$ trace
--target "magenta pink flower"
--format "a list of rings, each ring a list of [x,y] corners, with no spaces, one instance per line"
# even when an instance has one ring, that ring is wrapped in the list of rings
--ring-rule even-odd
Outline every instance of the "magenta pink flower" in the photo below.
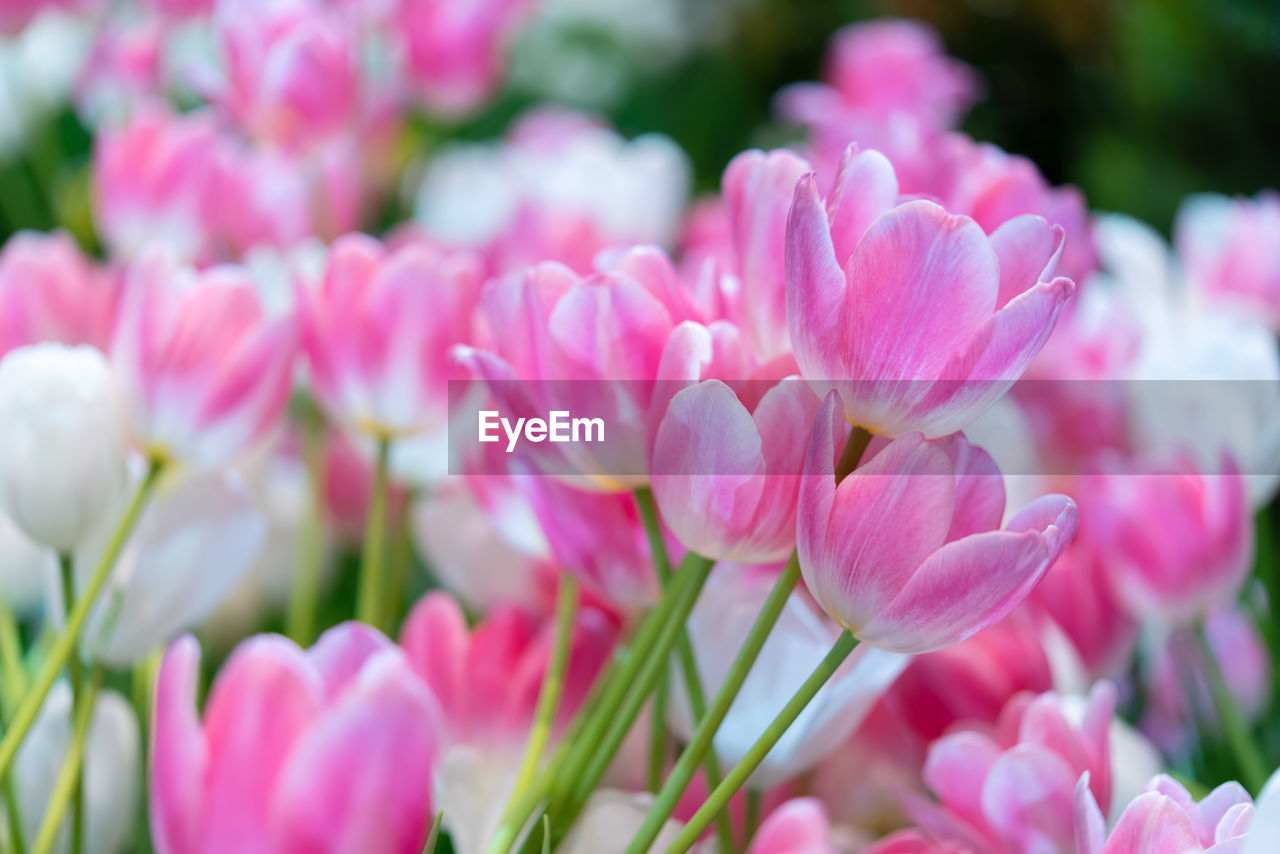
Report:
[[[407,70],[411,84],[429,108],[446,116],[464,114],[478,108],[501,84],[506,49],[523,17],[530,0],[482,0],[461,5],[449,0],[396,0],[396,22],[405,41]]]
[[[166,242],[183,260],[210,261],[216,255],[215,214],[211,206],[211,194],[215,191],[221,139],[211,115],[205,111],[176,116],[160,105],[140,107],[122,128],[105,129],[96,136],[93,163],[93,195],[95,226],[114,255],[130,258],[150,241]]]
[[[1083,477],[1077,492],[1085,511],[1083,538],[1095,546],[1121,603],[1137,618],[1157,618],[1167,623],[1185,624],[1232,600],[1249,572],[1253,553],[1253,528],[1246,483],[1230,456],[1223,452],[1219,473],[1204,473],[1187,459],[1168,466],[1138,470],[1139,461],[1115,461],[1107,473]]]
[[[940,807],[918,802],[913,808],[918,825],[933,837],[964,842],[977,851],[1037,851],[1070,854],[1075,836],[1075,802],[1077,782],[1085,786],[1099,805],[1111,803],[1110,732],[1115,697],[1110,683],[1099,683],[1092,691],[1082,720],[1075,725],[1056,694],[1022,695],[1009,702],[992,736],[973,731],[958,732],[940,739],[931,749],[922,776],[940,802]]]
[[[882,703],[899,728],[916,739],[923,757],[925,746],[961,724],[994,724],[1009,701],[1020,692],[1040,693],[1051,689],[1053,682],[1050,661],[1043,646],[1044,632],[1043,622],[1025,609],[1016,609],[1009,616],[955,645],[914,658],[885,694]]]
[[[787,304],[792,346],[802,374],[820,394],[838,389],[849,421],[890,437],[917,430],[932,438],[956,432],[991,406],[1020,376],[1048,338],[1060,310],[1075,289],[1070,279],[1052,277],[1063,243],[1063,230],[1035,216],[1019,217],[1002,225],[989,238],[971,218],[951,215],[931,201],[911,201],[897,206],[898,189],[892,166],[877,152],[849,150],[825,206],[811,174],[797,184],[787,229]]]
[[[424,243],[414,242],[392,252],[364,235],[349,235],[338,240],[332,247],[318,288],[300,287],[298,300],[302,342],[309,359],[311,387],[330,416],[350,429],[377,437],[412,437],[443,428],[447,417],[449,379],[464,379],[466,374],[449,356],[453,345],[475,341],[475,311],[480,291],[479,268],[470,256],[444,253]]]
[[[217,466],[228,461],[266,434],[279,420],[292,383],[296,334],[292,316],[267,317],[246,271],[232,266],[215,267],[199,273],[178,264],[166,249],[157,246],[143,253],[128,271],[111,353],[135,436],[150,453],[201,466]]]
[[[11,237],[0,252],[0,353],[23,344],[51,341],[70,345],[87,344],[104,351],[108,349],[114,327],[120,292],[120,279],[100,268],[84,255],[71,237],[63,232],[47,234],[23,231]]]
[[[359,48],[349,23],[319,3],[223,2],[214,20],[225,65],[225,87],[214,95],[228,115],[250,135],[297,151],[347,131],[357,118],[360,91]]]
[[[800,492],[797,528],[797,549],[805,584],[825,611],[862,641],[900,652],[927,652],[961,641],[1004,616],[1023,599],[1073,537],[1078,522],[1075,503],[1061,494],[1041,497],[1020,511],[1000,528],[1006,502],[1002,477],[992,458],[959,435],[929,442],[916,432],[889,442],[878,440],[867,449],[862,465],[837,485],[834,470],[837,432],[831,424],[837,398],[829,394],[815,422]]]
[[[458,604],[450,596],[434,592],[422,598],[407,617],[401,632],[401,643],[411,667],[424,680],[439,703],[446,726],[442,733],[442,745],[462,743],[523,749],[555,639],[555,625],[511,606],[496,606],[472,629]],[[572,719],[611,652],[619,629],[612,619],[594,607],[580,608],[572,637],[564,685],[555,720],[557,733]]]
[[[1255,815],[1254,804],[1246,791],[1236,782],[1222,784],[1197,803],[1181,784],[1163,774],[1151,780],[1146,790],[1128,805],[1109,834],[1098,804],[1085,778],[1081,780],[1076,793],[1076,853],[1081,854],[1184,854],[1250,852],[1255,850],[1245,838]]]
[[[191,636],[178,640],[166,653],[156,685],[150,763],[151,832],[159,854],[221,854],[227,852],[377,851],[419,854],[431,815],[431,777],[438,750],[440,711],[434,696],[391,642],[366,625],[347,623],[329,631],[307,652],[280,636],[257,636],[241,644],[216,677],[202,716],[194,708],[199,680],[199,646]]]
[[[1280,329],[1280,195],[1273,191],[1263,191],[1254,198],[1231,198],[1210,194],[1191,197],[1180,209],[1176,226],[1177,250],[1191,284],[1209,297],[1260,314],[1274,330]]]

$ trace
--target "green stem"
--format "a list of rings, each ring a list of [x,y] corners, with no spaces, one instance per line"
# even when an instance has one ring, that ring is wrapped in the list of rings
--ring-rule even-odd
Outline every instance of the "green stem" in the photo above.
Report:
[[[21,744],[59,673],[75,650],[94,603],[109,577],[119,555],[163,469],[162,462],[154,460],[102,555],[98,566],[85,591],[73,607],[63,631],[52,644],[41,671],[30,690],[25,694],[12,723],[0,741],[0,775],[7,774]]]
[[[375,474],[365,534],[357,608],[357,619],[379,628],[383,615],[383,603],[385,596],[385,549],[390,440],[384,437],[378,440]]]
[[[649,487],[641,487],[633,494],[645,528],[657,575],[665,587],[670,574],[670,561],[661,532],[658,511]],[[706,713],[706,704],[696,663],[687,631],[682,631],[677,642],[677,652],[692,715],[693,725],[697,726]],[[666,754],[666,716],[657,712],[666,709],[668,682],[665,675],[655,692],[654,741],[650,759],[650,791],[658,791],[662,767]],[[734,854],[732,819],[727,814],[717,818],[717,838],[721,854]],[[709,791],[719,784],[721,775],[718,758],[713,751],[708,751],[703,758],[703,768]]]
[[[568,773],[565,778],[571,787],[564,801],[565,812],[557,815],[561,827],[569,827],[589,796],[604,775],[647,699],[651,695],[692,610],[713,565],[709,559],[700,558],[680,571],[691,576],[682,588],[676,605],[666,619],[618,714],[610,719],[603,741],[585,756],[586,764],[580,774]],[[553,800],[553,812],[557,805]]]
[[[318,412],[310,411],[303,415],[303,460],[307,470],[310,495],[305,517],[299,530],[297,561],[286,619],[286,634],[305,649],[314,639],[316,615],[319,597],[320,577],[324,555],[323,542],[324,497],[325,483],[324,424]]]
[[[1205,674],[1218,718],[1241,775],[1241,781],[1248,790],[1256,796],[1267,779],[1267,772],[1263,765],[1260,753],[1250,734],[1249,727],[1230,692],[1207,637],[1203,623],[1194,630],[1204,661]]]
[[[132,700],[142,737],[142,744],[149,745],[151,726],[153,691],[162,658],[162,651],[157,649],[135,664],[131,671],[132,683]],[[138,817],[138,828],[150,828],[149,813],[150,799],[145,796],[138,799],[137,809]],[[153,849],[149,831],[139,834],[138,849],[141,854],[150,854]],[[149,792],[149,768],[147,762],[141,762],[140,767],[141,783],[140,790],[144,793]]]
[[[748,848],[759,826],[761,815],[761,790],[754,788],[748,788],[745,792],[744,836],[743,845]]]
[[[72,809],[71,854],[80,854],[83,849],[83,777],[77,770],[72,793]],[[64,611],[64,618],[68,617],[75,595],[74,558],[70,553],[59,553],[60,577]],[[78,713],[83,699],[83,677],[81,661],[77,651],[73,650],[68,661],[68,675],[72,696],[72,708]]]
[[[579,600],[578,581],[572,573],[561,572],[556,609],[556,636],[552,656],[542,682],[530,736],[511,797],[517,801],[532,782],[544,750],[549,740],[559,702],[563,689]]]
[[[17,621],[13,612],[7,603],[0,602],[0,697],[3,713],[6,720],[12,716],[26,688],[26,677],[23,665],[22,643]]]
[[[744,756],[685,825],[665,854],[683,854],[688,851],[710,824],[715,814],[724,810],[734,793],[745,784],[747,780],[811,700],[845,660],[857,645],[857,640],[847,632],[843,632],[824,658]]]
[[[738,694],[800,576],[798,560],[794,553],[776,581],[743,643],[713,701],[647,814],[626,852],[632,854],[647,851],[657,837],[692,778],[703,755],[711,751],[714,737]]]
[[[855,470],[872,439],[873,435],[866,429],[855,425],[850,432],[835,470],[837,482],[841,481]]]
[[[23,840],[23,825],[21,812],[12,776],[6,776],[3,785],[3,794],[9,826],[10,848],[15,854],[25,854],[25,844]]]
[[[438,811],[430,828],[422,850],[424,854],[434,854],[440,833],[443,815],[443,811]]]
[[[102,676],[101,667],[95,667],[75,709],[72,740],[57,779],[33,847],[33,854],[48,854],[52,849],[61,820],[81,777],[82,763],[96,695]]]

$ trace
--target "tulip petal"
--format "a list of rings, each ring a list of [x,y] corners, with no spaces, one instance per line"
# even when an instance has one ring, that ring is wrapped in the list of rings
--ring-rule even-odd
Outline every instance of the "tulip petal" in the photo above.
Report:
[[[773,811],[763,823],[752,840],[748,854],[824,854],[835,850],[830,823],[825,807],[821,801],[815,798],[797,798],[787,802]]]
[[[948,810],[975,827],[985,826],[982,802],[982,781],[986,779],[992,766],[1000,755],[1000,749],[989,737],[974,731],[964,731],[940,738],[930,749],[922,773],[924,781]]]
[[[979,534],[948,543],[930,555],[894,597],[857,634],[861,640],[900,652],[928,652],[961,641],[1006,615],[1025,597],[1066,543],[1056,523],[1075,532],[1075,504],[1061,496],[1048,496],[1032,504],[1012,520],[1007,530]],[[1046,524],[1043,529],[1022,529],[1033,521]]]
[[[858,243],[874,221],[895,206],[898,200],[899,186],[893,166],[883,154],[874,150],[858,151],[856,144],[851,144],[845,152],[826,205],[836,260],[843,265],[849,259]]]
[[[268,806],[279,772],[300,733],[319,716],[323,701],[323,687],[318,673],[295,644],[279,636],[261,635],[244,642],[224,666],[211,689],[205,715],[205,734],[208,747],[208,761],[204,779],[206,801],[200,851],[268,852]]]
[[[308,657],[320,675],[324,685],[326,700],[333,701],[359,673],[369,659],[380,652],[394,647],[391,641],[377,629],[360,622],[350,621],[325,631],[307,652]]]
[[[209,754],[195,705],[199,679],[200,646],[193,636],[187,635],[175,641],[165,653],[156,683],[150,751],[150,830],[158,854],[198,854],[204,807],[204,780],[209,760]]]
[[[1072,795],[1076,778],[1069,765],[1051,751],[1032,745],[1018,745],[1001,754],[992,765],[982,787],[981,797],[985,814],[990,824],[1015,850],[1026,851],[1045,850],[1054,841],[1074,838],[1074,804]]]
[[[432,811],[431,772],[437,750],[438,711],[429,692],[395,651],[380,653],[361,675],[357,686],[299,738],[280,774],[270,807],[274,851],[283,854],[359,854],[376,851],[391,854],[419,854]]]
[[[1000,287],[997,308],[1001,308],[1039,282],[1050,281],[1061,257],[1065,241],[1065,233],[1061,226],[1051,225],[1040,216],[1026,214],[1003,222],[989,237],[1000,263]]]
[[[834,251],[828,222],[814,174],[802,176],[796,184],[792,206],[788,217],[785,261],[787,312],[789,331],[797,362],[806,378],[822,381],[839,378],[838,366],[844,363],[846,284],[844,273]]]
[[[1174,801],[1159,793],[1151,792],[1139,796],[1124,811],[1099,854],[1145,854],[1156,851],[1166,854],[1199,854],[1203,849],[1188,817]]]

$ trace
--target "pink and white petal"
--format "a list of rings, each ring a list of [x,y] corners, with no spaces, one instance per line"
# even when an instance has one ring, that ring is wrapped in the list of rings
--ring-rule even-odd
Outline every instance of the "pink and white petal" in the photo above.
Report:
[[[421,850],[431,813],[432,772],[439,747],[438,728],[439,713],[428,690],[395,653],[389,651],[374,659],[353,690],[300,738],[283,768],[270,805],[272,850],[281,854],[361,854],[374,851],[389,854],[416,854]]]
[[[1051,850],[1052,843],[1067,844],[1074,839],[1074,810],[1073,793],[1077,776],[1067,763],[1051,751],[1032,745],[1020,744],[1000,755],[993,764],[982,788],[981,800],[987,820],[1002,838],[1009,840],[1015,850],[1026,851]]]
[[[788,801],[774,810],[760,826],[751,843],[748,854],[835,854],[836,849],[832,837],[832,828],[825,807],[821,801],[815,798],[799,798]]]
[[[993,405],[1021,376],[1052,333],[1060,310],[1070,298],[1075,286],[1069,279],[1060,278],[1038,284],[1014,299],[984,322],[938,371],[938,380],[904,420],[930,437],[946,435],[963,429]]]
[[[1000,291],[996,307],[1001,308],[1037,283],[1051,280],[1061,257],[1065,240],[1065,233],[1060,225],[1051,225],[1039,215],[1027,214],[1003,222],[989,237],[1000,264]]]
[[[1005,491],[1003,477],[996,463],[986,451],[970,442],[961,434],[954,434],[937,442],[954,461],[956,470],[956,507],[947,536],[948,542],[973,534],[999,529],[1002,523],[1005,509]]]
[[[922,772],[923,780],[948,810],[975,827],[985,826],[986,818],[983,813],[982,786],[1002,750],[989,736],[973,731],[962,731],[939,739],[931,746]]]
[[[455,600],[446,593],[434,592],[426,595],[414,606],[401,629],[400,643],[413,669],[424,681],[446,711],[456,708],[461,702],[467,655],[470,645],[470,634],[465,614]]]
[[[786,290],[788,327],[797,363],[807,379],[820,384],[841,378],[847,372],[842,368],[847,362],[847,347],[844,343],[845,333],[846,280],[842,266],[835,255],[826,213],[817,187],[816,176],[812,173],[802,177],[796,185],[787,225],[786,258]]]
[[[155,689],[150,751],[150,829],[158,854],[201,854],[200,837],[203,823],[204,799],[203,785],[209,757],[196,706],[199,677],[200,646],[193,636],[187,635],[174,642],[166,652],[159,671]]]
[[[308,657],[320,675],[324,686],[326,700],[332,703],[360,672],[367,661],[379,652],[394,648],[394,644],[380,631],[362,622],[350,621],[326,630],[307,652]]]
[[[932,379],[940,376],[950,360],[995,311],[999,280],[998,260],[981,228],[968,218],[951,215],[933,202],[913,201],[901,205],[874,221],[846,263],[845,326],[840,327],[849,348],[848,368],[856,381]]]
[[[874,150],[859,151],[856,144],[851,144],[845,152],[826,204],[835,256],[841,265],[846,263],[860,240],[876,219],[890,210],[898,203],[899,186],[893,166],[883,154]]]
[[[1139,796],[1124,811],[1099,854],[1149,854],[1154,851],[1163,854],[1201,854],[1203,848],[1187,816],[1175,802],[1160,793],[1151,792]]]
[[[1255,803],[1255,815],[1249,826],[1247,840],[1242,854],[1268,854],[1280,849],[1280,771],[1276,771],[1264,786]]]
[[[954,504],[954,476],[947,454],[913,434],[897,439],[835,486],[833,470],[834,428],[829,415],[835,399],[830,395],[818,415],[808,451],[797,514],[797,549],[805,585],[828,614],[855,633],[861,632],[896,597],[929,554],[943,542]]]
[[[1077,782],[1074,791],[1075,841],[1077,854],[1099,854],[1105,841],[1106,829],[1106,822],[1089,788],[1089,776],[1086,772]]]
[[[728,386],[718,380],[709,380],[676,393],[656,433],[650,469],[650,482],[663,518],[686,546],[705,556],[718,560],[728,558],[737,544],[753,530],[764,487],[765,464],[760,436],[751,415]]]
[[[860,640],[898,652],[922,654],[960,642],[1003,617],[1022,601],[1050,564],[1053,555],[1045,536],[1038,532],[999,531],[975,535],[946,544],[928,557],[897,593],[856,633]]]
[[[262,635],[242,643],[214,681],[205,712],[205,731],[209,758],[204,780],[206,801],[200,848],[204,851],[270,852],[268,805],[280,771],[300,734],[320,715],[323,703],[323,686],[319,675],[299,647],[281,636]]]

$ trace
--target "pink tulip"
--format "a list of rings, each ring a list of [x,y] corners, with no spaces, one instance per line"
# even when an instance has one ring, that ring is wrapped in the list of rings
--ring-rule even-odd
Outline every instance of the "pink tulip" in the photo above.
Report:
[[[421,599],[405,620],[400,639],[409,663],[438,699],[446,726],[441,735],[443,744],[468,743],[491,747],[499,744],[524,748],[554,641],[555,625],[512,607],[496,606],[472,629],[457,602],[445,594],[431,593]],[[571,720],[612,651],[618,629],[613,619],[593,607],[580,608],[572,637],[564,685],[555,720],[557,733]]]
[[[24,231],[11,236],[0,254],[0,353],[22,344],[52,341],[69,345],[87,344],[105,351],[111,339],[120,293],[119,280],[96,265],[84,255],[70,236],[61,232],[46,234]]]
[[[1151,780],[1145,792],[1129,803],[1108,836],[1101,812],[1085,779],[1081,780],[1076,792],[1076,853],[1081,854],[1199,854],[1203,852],[1226,854],[1252,850],[1245,839],[1256,814],[1252,799],[1237,782],[1224,783],[1197,803],[1183,786],[1167,776],[1161,775]]]
[[[825,611],[862,641],[901,652],[921,653],[955,644],[1000,619],[1020,602],[1067,545],[1077,529],[1076,504],[1064,495],[1043,496],[1019,512],[1000,530],[1005,501],[1003,481],[992,459],[959,435],[929,442],[917,433],[871,444],[861,465],[837,486],[834,470],[836,432],[830,421],[838,399],[831,393],[816,418],[801,486],[797,526],[797,549],[805,584]]]
[[[653,405],[653,419],[657,424],[650,461],[650,481],[662,516],[687,547],[712,559],[751,563],[770,563],[787,558],[795,543],[795,511],[806,443],[820,401],[799,377],[779,378],[769,374],[787,371],[767,368],[749,377],[738,330],[722,321],[705,327],[686,321],[670,337],[659,371],[660,381]],[[704,376],[716,377],[679,388],[664,404],[669,389]]]
[[[211,115],[203,111],[176,116],[161,106],[146,106],[136,111],[127,124],[118,129],[105,129],[96,136],[93,163],[93,194],[95,225],[111,252],[129,259],[150,241],[164,241],[184,260],[209,261],[216,254],[210,199],[216,187],[217,163],[222,142]]]
[[[1038,620],[1026,610],[1018,609],[1004,619],[951,647],[915,657],[881,700],[889,714],[919,742],[922,756],[927,745],[961,724],[994,724],[1009,701],[1020,692],[1042,693],[1053,687],[1053,679]]]
[[[836,854],[837,849],[832,837],[831,825],[822,802],[813,798],[798,798],[786,802],[769,814],[752,839],[746,854]]]
[[[390,252],[372,238],[349,234],[333,244],[319,288],[299,287],[298,300],[302,342],[309,358],[311,387],[330,416],[349,429],[375,437],[404,438],[442,430],[448,415],[448,380],[465,378],[465,373],[449,356],[452,345],[474,341],[474,313],[480,290],[479,272],[471,257],[446,254],[420,241]]]
[[[506,50],[524,16],[529,0],[483,0],[460,5],[449,0],[396,0],[395,18],[405,43],[407,70],[411,85],[429,109],[446,116],[457,116],[475,110],[496,91],[502,80]]]
[[[458,355],[489,387],[504,418],[547,417],[551,411],[567,411],[574,417],[600,418],[608,428],[599,443],[524,444],[525,452],[542,470],[578,485],[604,491],[626,490],[646,483],[649,419],[659,365],[669,337],[680,321],[696,318],[697,310],[664,253],[643,246],[624,253],[608,271],[583,279],[557,263],[539,264],[520,276],[492,280],[483,288],[481,307],[489,329],[494,330],[493,351],[459,348]]]
[[[101,126],[128,116],[136,107],[150,99],[161,99],[165,91],[163,52],[167,33],[163,22],[158,16],[139,20],[133,15],[111,16],[95,31],[90,53],[78,75],[74,95],[78,110],[91,126]]]
[[[1140,462],[1113,460],[1106,473],[1083,478],[1077,492],[1085,511],[1083,537],[1097,548],[1121,604],[1136,617],[1183,625],[1234,599],[1249,572],[1253,553],[1253,528],[1246,484],[1229,455],[1222,454],[1219,473],[1204,473],[1187,460],[1139,471]]]
[[[804,159],[784,148],[766,153],[755,150],[743,152],[731,161],[722,178],[722,189],[741,290],[736,299],[739,311],[729,316],[742,327],[758,358],[767,360],[790,351],[786,316],[785,259],[787,218],[797,181],[811,168]]]
[[[1280,195],[1273,191],[1263,191],[1254,198],[1231,198],[1209,194],[1190,197],[1180,209],[1176,226],[1177,250],[1192,285],[1211,299],[1234,305],[1264,318],[1273,330],[1280,329]]]
[[[925,781],[942,805],[919,804],[914,808],[919,825],[934,837],[965,842],[980,851],[1035,851],[1071,854],[1075,830],[1075,790],[1079,780],[1100,805],[1110,804],[1111,783],[1109,734],[1115,693],[1109,683],[1099,683],[1092,692],[1082,722],[1073,725],[1057,695],[1019,695],[1005,709],[993,737],[969,730],[944,737],[933,745],[923,771]]]
[[[555,564],[578,577],[586,589],[624,612],[650,606],[656,601],[659,589],[647,536],[632,496],[624,493],[606,494],[581,490],[553,478],[518,468],[514,480],[516,487],[533,510]],[[668,550],[673,552],[674,543],[668,542]]]
[[[151,835],[160,854],[243,852],[421,852],[431,814],[431,775],[438,751],[440,711],[434,696],[391,642],[368,626],[351,623],[330,630],[307,652],[282,637],[263,635],[243,642],[215,678],[202,718],[194,706],[199,679],[199,646],[192,637],[181,638],[168,650],[161,667],[155,694],[150,763]]]
[[[1075,289],[1070,279],[1052,277],[1063,244],[1063,230],[1031,215],[1010,220],[988,237],[976,223],[924,200],[896,205],[899,193],[892,167],[879,153],[849,150],[825,207],[813,175],[805,176],[797,185],[787,228],[787,310],[792,342],[801,373],[820,394],[838,389],[849,421],[890,437],[917,430],[932,438],[958,431],[985,411],[1013,385],[1048,338],[1058,314]]]
[[[1067,635],[1088,673],[1100,677],[1114,672],[1129,661],[1138,639],[1138,623],[1117,599],[1108,575],[1108,562],[1084,536],[1080,536],[1066,549],[1028,597],[1028,607],[1044,612]]]
[[[881,20],[850,26],[836,34],[829,46],[823,82],[791,85],[781,93],[778,106],[786,119],[808,126],[819,158],[834,165],[847,145],[854,141],[886,151],[901,170],[927,172],[931,167],[930,144],[942,132],[953,127],[977,96],[978,82],[972,68],[945,55],[938,35],[924,24],[915,21]]]
[[[973,849],[964,843],[951,840],[935,840],[915,830],[904,830],[888,835],[866,849],[863,854],[973,854]]]
[[[226,85],[214,98],[232,119],[251,136],[294,150],[302,149],[346,131],[356,119],[359,95],[359,51],[349,24],[317,2],[223,0],[213,21],[225,64]]]
[[[295,333],[292,317],[267,317],[247,273],[233,266],[217,267],[198,273],[179,265],[165,248],[156,247],[144,252],[129,270],[111,353],[136,439],[151,453],[210,468],[223,464],[263,436],[277,423],[288,397],[292,380]]]

